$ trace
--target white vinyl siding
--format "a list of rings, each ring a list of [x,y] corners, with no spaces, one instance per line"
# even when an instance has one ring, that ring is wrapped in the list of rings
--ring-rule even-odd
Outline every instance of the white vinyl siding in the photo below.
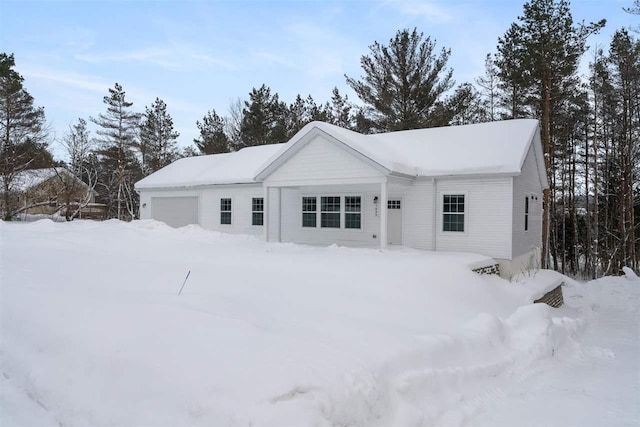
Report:
[[[263,227],[257,227],[253,225],[253,198],[264,198],[264,191],[261,184],[252,184],[250,185],[223,185],[206,187],[201,190],[201,224],[203,228],[221,231],[227,233],[239,233],[248,234],[259,236],[263,236]],[[232,200],[231,207],[231,225],[220,224],[220,199],[229,198]]]
[[[517,176],[513,178],[513,214],[512,218],[513,224],[512,236],[513,246],[512,253],[514,258],[529,252],[534,248],[540,248],[542,241],[542,199],[543,191],[540,184],[540,179],[538,169],[536,163],[536,155],[533,143],[528,152],[524,162],[521,175]],[[525,231],[525,215],[527,219],[527,226]],[[526,205],[524,200],[525,196],[528,200]],[[524,213],[528,206],[528,214]]]
[[[482,254],[496,258],[510,259],[511,253],[510,245],[512,208],[511,185],[511,177],[490,179],[486,178],[438,180],[437,185],[438,197],[437,197],[436,250],[469,252]],[[443,195],[465,194],[465,225],[464,232],[443,232]]]
[[[365,179],[382,179],[382,174],[370,165],[321,136],[317,136],[303,147],[290,159],[273,172],[265,181],[268,185],[322,185],[340,182],[346,185]]]

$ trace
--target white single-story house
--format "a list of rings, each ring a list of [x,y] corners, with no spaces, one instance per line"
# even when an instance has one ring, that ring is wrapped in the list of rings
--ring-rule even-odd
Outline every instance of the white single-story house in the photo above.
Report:
[[[496,122],[365,135],[322,122],[313,122],[305,126],[287,143],[247,148],[231,153],[180,159],[135,184],[141,198],[140,218],[161,220],[172,226],[196,224],[208,229],[263,236],[266,241],[387,248],[393,245],[429,250],[479,253],[497,259],[505,276],[517,273],[537,264],[542,232],[542,192],[548,187],[537,119],[516,119]]]

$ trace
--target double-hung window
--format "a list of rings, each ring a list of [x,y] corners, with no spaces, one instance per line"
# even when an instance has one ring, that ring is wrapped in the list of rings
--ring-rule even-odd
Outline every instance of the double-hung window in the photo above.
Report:
[[[361,196],[345,196],[345,228],[350,229],[361,229]]]
[[[327,228],[362,229],[362,200],[361,196],[309,196],[307,197],[302,197],[302,227],[307,228]]]
[[[262,226],[264,222],[264,198],[252,198],[252,225],[257,226]]]
[[[317,204],[316,197],[302,197],[302,226],[316,228],[316,222]]]
[[[463,194],[456,194],[454,195],[443,195],[443,231],[458,232],[464,232],[465,197]]]
[[[220,198],[220,224],[225,224],[230,225],[232,216],[232,198]]]
[[[527,231],[528,231],[528,227],[529,211],[529,197],[527,196],[525,196],[525,206],[524,225],[524,230]]]
[[[321,228],[340,228],[340,219],[341,201],[339,196],[321,196]]]

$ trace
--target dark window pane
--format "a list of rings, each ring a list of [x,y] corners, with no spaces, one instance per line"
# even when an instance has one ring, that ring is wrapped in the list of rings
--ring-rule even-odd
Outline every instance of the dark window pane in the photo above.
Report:
[[[361,199],[358,195],[357,197],[345,197],[345,212],[360,212],[361,210]]]
[[[443,214],[443,231],[453,231],[464,232],[464,214]]]
[[[337,197],[332,196],[328,197],[321,197],[321,211],[324,212],[339,212],[340,210],[340,197]]]
[[[263,224],[263,213],[261,212],[253,212],[252,215],[252,225],[257,226],[262,226]]]
[[[256,212],[260,212],[264,210],[264,203],[263,198],[253,198],[252,201],[252,211]]]
[[[361,214],[357,213],[346,213],[345,216],[345,228],[350,229],[360,229],[361,227]]]
[[[220,215],[220,223],[223,224],[231,224],[231,212],[221,212]]]
[[[305,227],[311,227],[315,228],[316,226],[316,214],[315,212],[313,213],[303,213],[302,222],[302,226]]]
[[[224,199],[220,199],[220,210],[223,211],[231,211],[231,199],[229,198],[222,198]]]
[[[303,207],[303,212],[315,212],[316,210],[316,198],[314,197],[303,197],[302,201]]]
[[[528,231],[528,223],[529,205],[529,201],[528,196],[525,196],[525,211],[524,226],[524,230],[527,231]]]
[[[337,213],[322,213],[321,216],[321,227],[326,228],[340,228],[340,214],[339,212]]]
[[[394,209],[392,210],[401,209],[401,201],[399,200],[389,200],[388,203],[388,209]]]

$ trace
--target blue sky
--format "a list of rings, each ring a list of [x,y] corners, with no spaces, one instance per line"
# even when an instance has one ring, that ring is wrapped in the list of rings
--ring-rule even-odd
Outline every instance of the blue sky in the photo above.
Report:
[[[16,68],[25,78],[25,85],[37,104],[43,106],[54,137],[59,139],[79,117],[96,116],[106,109],[101,100],[116,81],[122,85],[135,109],[141,112],[158,97],[166,102],[180,136],[180,147],[188,146],[198,134],[195,124],[210,108],[225,116],[231,102],[238,98],[246,99],[252,88],[265,83],[286,102],[291,103],[297,94],[311,94],[317,103],[328,101],[334,86],[358,101],[346,84],[344,75],[361,76],[360,58],[375,40],[385,44],[399,29],[416,27],[436,41],[438,48],[447,47],[452,51],[449,63],[457,83],[471,81],[483,73],[485,54],[494,52],[497,40],[522,12],[523,0],[479,0],[423,1],[419,0],[325,1],[114,1],[60,1],[0,0],[0,51],[15,54]],[[622,12],[622,7],[632,5],[633,0],[573,0],[572,7],[574,20],[588,22],[606,18],[608,22],[604,32],[590,40],[590,45],[607,47],[613,33],[619,27],[639,25],[640,18]],[[51,145],[58,158],[62,155],[55,142]]]

